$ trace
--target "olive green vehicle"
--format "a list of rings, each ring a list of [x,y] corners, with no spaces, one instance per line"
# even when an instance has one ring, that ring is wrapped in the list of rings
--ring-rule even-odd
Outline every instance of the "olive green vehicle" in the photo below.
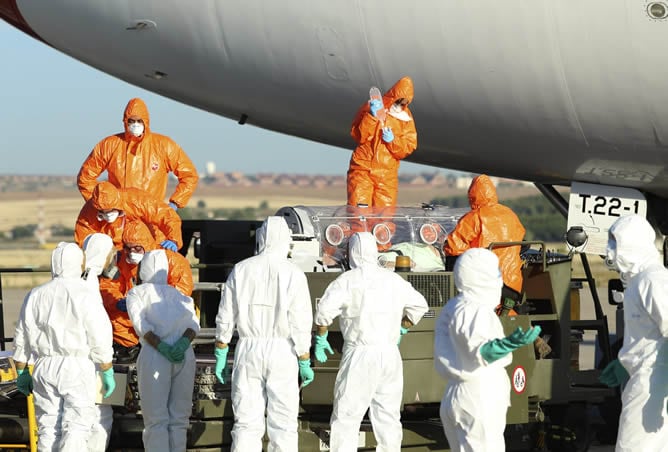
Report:
[[[412,269],[398,273],[426,297],[430,311],[402,339],[400,346],[404,370],[402,413],[403,434],[402,451],[449,451],[439,416],[440,402],[447,382],[436,373],[433,364],[434,327],[443,305],[456,294],[449,259],[442,255],[443,240],[467,210],[425,206],[421,208],[396,208],[389,212],[351,212],[345,207],[287,207],[276,212],[286,219],[293,233],[292,260],[304,270],[308,280],[314,308],[325,289],[347,266],[346,240],[354,230],[368,230],[374,234],[381,250],[379,264],[392,268],[398,255],[411,257]],[[516,350],[507,371],[511,381],[511,405],[507,413],[506,450],[586,451],[593,436],[591,414],[598,406],[613,414],[619,394],[597,382],[598,369],[579,370],[577,350],[582,331],[596,330],[602,364],[611,357],[607,323],[598,298],[593,291],[595,319],[578,319],[579,288],[587,281],[571,279],[571,257],[547,252],[541,242],[522,242],[525,265],[523,302],[514,308],[518,315],[500,317],[507,334],[519,327],[541,326],[543,338],[552,350],[544,358],[530,346]],[[198,366],[193,397],[193,409],[188,436],[188,451],[229,450],[234,419],[231,406],[229,378],[221,385],[215,378],[213,349],[216,315],[223,283],[235,263],[253,254],[255,247],[255,229],[262,223],[257,221],[187,220],[183,222],[184,253],[192,248],[199,262],[195,267],[199,275],[194,296],[200,307],[202,331],[194,343]],[[324,365],[312,360],[315,382],[302,389],[299,422],[299,451],[329,451],[329,419],[332,407],[334,383],[341,355],[343,341],[336,320],[330,328],[329,341],[335,352]],[[112,450],[141,450],[142,423],[134,365],[115,364],[116,372],[128,374],[125,405],[115,407],[115,416],[110,446]],[[359,434],[359,450],[375,450],[375,440],[369,421],[364,419]],[[233,366],[234,338],[229,356],[228,371]],[[616,434],[616,425],[611,425],[611,436]],[[501,243],[492,246],[509,246]]]

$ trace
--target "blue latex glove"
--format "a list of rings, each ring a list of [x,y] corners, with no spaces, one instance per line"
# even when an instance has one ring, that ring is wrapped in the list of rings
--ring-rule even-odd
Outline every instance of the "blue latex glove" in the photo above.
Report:
[[[161,341],[156,348],[157,348],[158,352],[162,355],[169,361],[172,363],[176,363],[181,362],[175,358],[172,353],[172,347],[166,343]]]
[[[113,366],[101,373],[102,377],[103,385],[105,392],[103,398],[107,398],[114,392],[116,385],[114,375],[114,371]]]
[[[394,140],[394,136],[391,128],[385,126],[382,130],[382,138],[386,143],[390,143]]]
[[[165,249],[176,252],[177,250],[178,252],[178,248],[176,244],[176,243],[170,240],[163,240],[160,245]]]
[[[299,374],[302,381],[301,387],[304,387],[311,383],[314,379],[314,372],[310,365],[310,359],[298,360],[299,370]]]
[[[317,334],[315,336],[315,340],[314,353],[317,361],[321,363],[325,363],[328,359],[325,352],[329,352],[330,354],[334,354],[334,352],[327,340],[328,332],[325,332],[325,334],[321,336]]]
[[[520,326],[510,335],[505,338],[492,340],[483,345],[480,349],[481,356],[489,363],[491,363],[505,356],[515,350],[525,345],[533,343],[539,335],[541,331],[541,326],[536,326],[524,332]]]
[[[19,391],[25,395],[25,396],[29,396],[32,392],[33,388],[33,383],[32,378],[27,367],[17,371],[18,376],[16,381],[16,385]]]
[[[123,299],[118,300],[116,304],[116,308],[120,311],[125,312],[127,312],[127,305],[126,298],[121,298]]]
[[[625,384],[629,378],[629,374],[619,361],[620,360],[616,359],[610,362],[604,369],[599,377],[599,381],[609,387],[616,387]]]
[[[377,99],[375,99],[370,101],[369,107],[370,109],[370,113],[375,117],[377,116],[377,112],[383,108],[384,108],[383,102]]]
[[[216,347],[214,352],[216,359],[215,373],[217,378],[221,383],[225,384],[223,373],[226,367],[227,363],[227,355],[229,351],[229,345],[228,347],[222,348]]]
[[[397,344],[399,346],[401,342],[403,335],[404,335],[409,331],[408,328],[400,327],[400,335]]]
[[[191,342],[187,337],[183,336],[171,347],[171,357],[180,362],[184,360],[186,350],[191,346]]]
[[[178,210],[178,206],[174,203],[170,201],[168,204],[169,206],[170,207],[176,211]]]

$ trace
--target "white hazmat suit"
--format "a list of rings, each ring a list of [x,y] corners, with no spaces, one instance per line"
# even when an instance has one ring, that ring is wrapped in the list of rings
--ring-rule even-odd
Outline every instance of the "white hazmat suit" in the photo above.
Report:
[[[429,308],[424,297],[399,275],[379,266],[377,246],[372,234],[364,232],[354,234],[349,241],[349,257],[351,270],[341,275],[328,286],[317,307],[315,321],[317,326],[328,326],[338,317],[344,341],[342,357],[334,388],[334,402],[331,423],[330,448],[334,451],[357,451],[358,433],[362,419],[368,408],[378,451],[400,451],[402,439],[402,428],[400,420],[400,411],[403,388],[403,365],[398,346],[402,321],[404,317],[416,325]]]
[[[14,359],[19,362],[27,362],[31,355],[35,357],[33,376],[33,391],[39,438],[38,451],[67,451],[80,452],[87,449],[87,443],[94,417],[96,382],[95,363],[111,363],[113,355],[111,325],[97,293],[81,277],[84,258],[82,250],[75,243],[60,243],[52,254],[52,280],[31,290],[24,301],[16,327]]]
[[[290,231],[283,217],[269,217],[257,232],[258,254],[237,263],[227,279],[216,319],[216,341],[229,345],[235,326],[239,337],[234,354],[234,366],[232,376],[232,398],[235,420],[232,432],[232,451],[243,452],[261,451],[265,424],[265,408],[267,433],[269,441],[268,451],[298,451],[297,423],[299,400],[298,371],[297,357],[308,354],[311,341],[312,315],[311,299],[306,278],[303,272],[288,259],[291,237]]]
[[[475,248],[467,251],[457,259],[454,270],[455,285],[459,293],[445,305],[437,321],[435,332],[434,362],[437,372],[448,381],[441,404],[440,416],[449,445],[453,452],[505,452],[504,434],[507,409],[510,404],[510,380],[504,368],[512,362],[512,355],[508,354],[489,364],[481,354],[481,347],[492,340],[505,337],[502,324],[495,312],[503,285],[498,259],[493,252],[480,248]]]
[[[146,451],[163,451],[178,452],[186,450],[187,430],[192,409],[192,398],[196,366],[194,350],[190,346],[185,350],[184,359],[180,362],[171,362],[153,346],[147,343],[145,335],[151,332],[166,344],[173,345],[183,336],[185,331],[191,329],[196,335],[200,329],[192,298],[184,295],[177,289],[167,284],[168,260],[164,250],[154,250],[145,254],[140,265],[139,274],[142,284],[131,289],[127,295],[127,305],[128,313],[142,344],[137,361],[138,385],[142,413],[144,421],[143,442]]]
[[[624,343],[617,357],[629,375],[629,379],[622,393],[622,407],[616,448],[617,452],[666,450],[668,442],[668,416],[666,412],[666,397],[668,393],[668,270],[663,266],[655,244],[655,232],[649,223],[641,216],[632,215],[619,218],[609,230],[608,257],[622,274],[627,283],[624,295]]]
[[[112,238],[106,234],[98,233],[94,233],[85,238],[83,245],[85,260],[84,279],[88,282],[98,295],[97,301],[102,304],[102,299],[99,292],[100,291],[98,278],[102,271],[110,265],[115,250]],[[93,452],[103,452],[107,449],[113,423],[113,410],[112,405],[96,404],[94,410],[93,424],[91,428],[91,434],[88,441],[88,451]]]

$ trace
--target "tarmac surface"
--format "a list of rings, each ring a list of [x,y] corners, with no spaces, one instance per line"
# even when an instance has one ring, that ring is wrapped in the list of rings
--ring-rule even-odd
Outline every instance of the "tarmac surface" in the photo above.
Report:
[[[29,289],[3,289],[1,295],[2,307],[2,311],[4,315],[4,337],[13,337],[16,323],[22,302]],[[595,368],[594,363],[598,361],[598,354],[595,349],[595,334],[590,332],[585,334],[579,350],[580,356],[580,369],[591,369]],[[580,290],[580,313],[581,319],[595,319],[593,299],[589,290],[585,288]],[[616,307],[612,306],[607,303],[607,295],[605,289],[599,289],[599,296],[601,299],[601,306],[605,315],[607,316],[609,328],[611,334],[615,334],[615,315]],[[592,452],[614,452],[614,445],[598,445],[594,444],[588,450]],[[12,349],[11,341],[3,348],[10,350]]]

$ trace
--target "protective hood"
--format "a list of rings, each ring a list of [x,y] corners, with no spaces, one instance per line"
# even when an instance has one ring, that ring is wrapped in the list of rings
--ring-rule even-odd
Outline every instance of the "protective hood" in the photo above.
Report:
[[[263,252],[265,248],[266,230],[266,222],[263,223],[255,232],[256,241],[255,254],[259,254]]]
[[[268,254],[279,255],[287,258],[290,249],[291,237],[291,232],[284,218],[279,216],[269,216],[264,222],[261,228],[256,231],[256,241],[259,248],[263,242],[265,247],[257,254]]]
[[[494,309],[499,303],[503,281],[499,267],[498,257],[492,252],[484,248],[472,248],[457,258],[454,270],[454,274],[455,284],[458,291],[464,294],[466,300],[470,302],[482,303],[489,306],[490,309]]]
[[[659,253],[655,245],[656,234],[653,228],[644,217],[636,215],[629,215],[617,219],[610,229],[609,234],[615,238],[616,245],[612,256],[618,269],[623,273],[636,274],[649,264],[656,262],[659,258]],[[611,244],[609,242],[608,249],[610,253]]]
[[[93,191],[91,199],[93,207],[97,210],[107,210],[112,209],[123,210],[123,205],[120,191],[111,183],[107,181],[103,181],[96,185]]]
[[[413,80],[409,77],[403,77],[392,86],[383,96],[383,102],[386,108],[388,108],[399,99],[403,98],[408,100],[409,104],[413,102],[414,95]]]
[[[376,241],[373,235],[369,232],[359,232],[352,235],[349,242],[349,263],[351,268],[356,268],[369,265],[378,266],[378,251]]]
[[[83,271],[84,261],[84,252],[74,243],[60,242],[52,253],[51,260],[52,278],[60,277],[67,278],[80,278]]]
[[[160,248],[159,247],[148,227],[140,220],[133,220],[127,222],[124,227],[122,239],[124,244],[137,244],[142,246],[146,252],[153,250]]]
[[[128,103],[124,111],[123,121],[126,139],[130,140],[141,141],[146,136],[147,136],[150,130],[150,119],[148,109],[144,101],[139,98],[133,98]],[[128,127],[128,118],[132,116],[136,116],[141,118],[144,124],[144,134],[138,138],[130,133]]]
[[[472,209],[478,209],[484,206],[498,204],[498,198],[495,186],[489,177],[483,174],[473,179],[469,188],[468,195],[469,203]]]
[[[157,249],[146,253],[139,266],[139,274],[140,280],[144,283],[150,283],[166,285],[168,280],[168,259],[165,251],[161,249]]]
[[[105,234],[99,233],[95,233],[87,236],[83,243],[83,249],[85,256],[85,265],[87,270],[92,270],[96,275],[100,275],[103,269],[107,267],[113,257],[115,250],[112,238]]]

